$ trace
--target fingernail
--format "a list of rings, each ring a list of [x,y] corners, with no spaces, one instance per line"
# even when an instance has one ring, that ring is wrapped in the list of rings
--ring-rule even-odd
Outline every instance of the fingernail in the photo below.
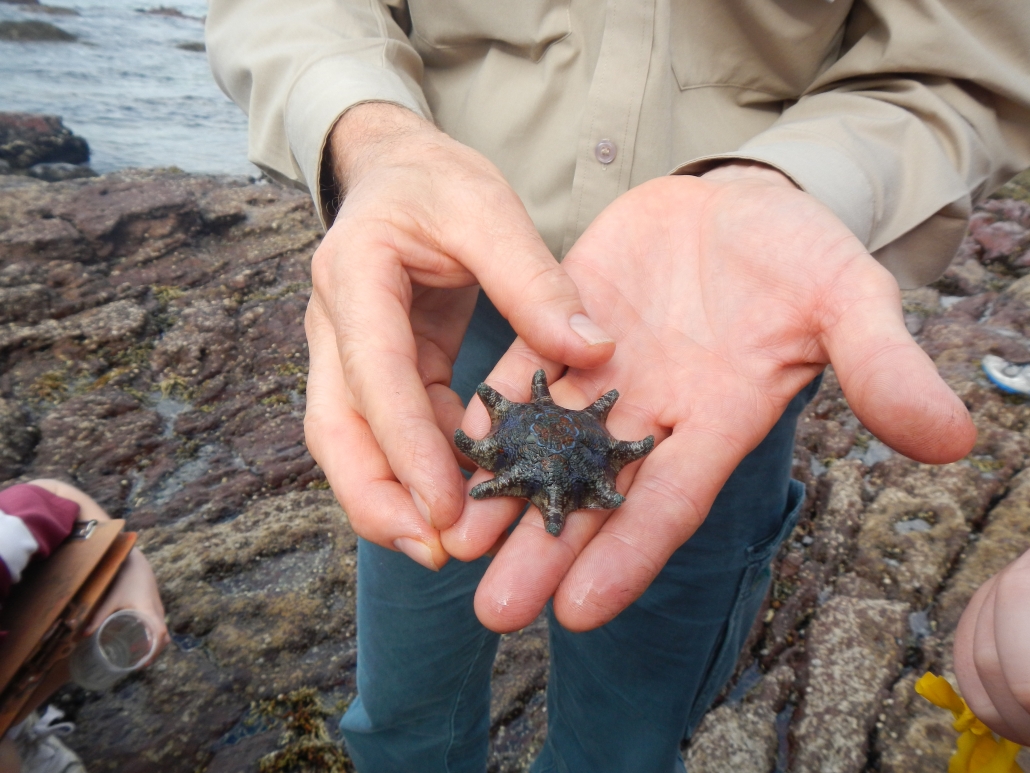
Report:
[[[417,563],[433,571],[438,571],[432,559],[432,554],[428,546],[412,538],[404,537],[399,537],[394,542],[395,547]]]
[[[417,509],[430,527],[433,527],[428,506],[416,490],[412,486],[409,490],[413,501]]]
[[[584,314],[578,313],[569,318],[569,326],[585,341],[590,345],[595,345],[614,342],[614,339],[598,326],[588,317]]]

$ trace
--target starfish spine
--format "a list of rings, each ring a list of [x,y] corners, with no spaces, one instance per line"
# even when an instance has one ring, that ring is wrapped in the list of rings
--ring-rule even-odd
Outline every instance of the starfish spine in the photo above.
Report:
[[[613,389],[603,395],[585,410],[599,420],[602,424],[605,422],[612,408],[619,397],[618,390]]]
[[[481,440],[476,441],[469,437],[460,427],[454,434],[455,443],[459,450],[479,465],[485,469],[494,470],[498,463],[498,458],[503,452],[496,440],[489,436]]]
[[[649,453],[654,447],[654,436],[650,435],[639,441],[623,441],[615,440],[611,445],[609,461],[612,468],[616,474],[627,464],[641,458]]]
[[[513,404],[502,395],[484,382],[478,386],[476,390],[488,412],[492,422],[511,409]]]
[[[542,368],[535,372],[532,382],[532,398],[534,402],[541,403],[554,403],[550,394],[546,378],[546,373]]]
[[[483,482],[472,488],[469,493],[474,499],[480,499],[498,496],[506,496],[528,498],[531,493],[526,481],[516,469],[510,468],[498,474],[494,478]]]

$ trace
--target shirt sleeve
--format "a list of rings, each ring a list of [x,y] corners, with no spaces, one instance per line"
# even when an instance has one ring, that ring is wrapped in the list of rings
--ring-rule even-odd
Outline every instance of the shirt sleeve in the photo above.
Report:
[[[960,0],[867,0],[854,4],[845,30],[840,56],[773,125],[744,144],[738,152],[696,159],[676,169],[679,173],[698,174],[720,159],[741,158],[764,162],[784,172],[802,188],[829,206],[906,288],[933,281],[946,268],[961,242],[972,205],[1030,165],[1030,14],[1025,3]]]
[[[34,485],[23,484],[13,486],[0,492],[0,602],[8,596],[11,585],[19,581],[26,566],[34,559],[48,557],[55,548],[64,541],[71,532],[79,512],[79,505]]]
[[[211,0],[206,25],[206,40],[210,63],[217,83],[249,116],[249,159],[276,180],[308,188],[314,198],[324,226],[330,214],[320,175],[323,150],[331,129],[348,107],[370,101],[396,103],[426,117],[431,115],[421,88],[422,62],[384,2],[348,0]]]

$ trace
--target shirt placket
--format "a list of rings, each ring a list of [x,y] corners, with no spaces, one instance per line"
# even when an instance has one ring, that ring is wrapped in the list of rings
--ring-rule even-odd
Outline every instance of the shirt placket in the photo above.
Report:
[[[638,123],[650,64],[654,31],[655,1],[608,0],[600,52],[591,85],[579,140],[571,201],[562,250],[563,257],[592,220],[614,199],[629,188]]]

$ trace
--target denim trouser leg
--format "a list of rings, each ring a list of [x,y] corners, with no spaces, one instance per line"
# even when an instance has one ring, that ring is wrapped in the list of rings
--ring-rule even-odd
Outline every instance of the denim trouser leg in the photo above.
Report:
[[[676,552],[654,583],[635,604],[600,629],[574,635],[556,623],[550,610],[551,671],[548,688],[549,739],[533,768],[534,773],[556,770],[571,773],[663,773],[677,768],[679,740],[690,733],[729,675],[769,583],[769,559],[793,525],[804,494],[801,486],[789,480],[796,417],[817,387],[817,381],[798,395],[768,437],[737,468],[718,497],[707,520],[692,539]],[[361,773],[485,771],[489,724],[489,683],[498,637],[477,623],[472,600],[488,559],[467,563],[451,560],[440,573],[432,573],[399,554],[361,540],[358,553],[358,695],[340,723],[351,755]],[[515,336],[482,294],[455,368],[454,387],[466,401]]]
[[[357,618],[358,657],[357,676],[358,695],[339,724],[353,761],[361,773],[482,773],[486,768],[489,724],[490,679],[499,636],[480,625],[473,608],[474,593],[490,559],[484,558],[468,564],[452,559],[437,574],[422,567],[401,554],[359,539]],[[455,366],[452,386],[466,403],[515,337],[511,328],[482,293]]]

